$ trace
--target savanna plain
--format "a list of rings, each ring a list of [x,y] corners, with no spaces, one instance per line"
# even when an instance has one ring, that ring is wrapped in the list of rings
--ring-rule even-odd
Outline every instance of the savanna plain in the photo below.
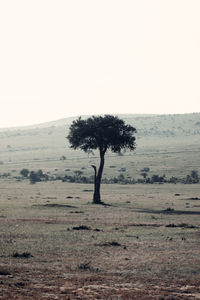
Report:
[[[102,184],[101,189],[103,205],[92,204],[93,184],[63,181],[59,179],[66,174],[72,174],[78,170],[88,176],[93,175],[90,164],[97,160],[96,154],[88,155],[70,150],[66,146],[64,124],[53,124],[40,128],[7,130],[0,132],[1,137],[0,220],[0,299],[169,299],[200,299],[200,184],[164,183],[144,184]],[[124,177],[143,178],[139,171],[145,167],[149,167],[149,175],[158,174],[168,178],[172,176],[183,178],[193,170],[199,171],[199,114],[182,116],[142,117],[134,118],[138,132],[138,144],[136,153],[117,157],[109,154],[106,158],[106,163],[104,175],[109,178],[123,173]],[[31,184],[29,179],[21,176],[19,171],[24,168],[34,170],[43,169],[52,179]],[[65,154],[67,159],[59,159]]]
[[[31,185],[24,183],[1,183],[0,207],[1,211],[0,220],[1,225],[0,246],[1,255],[0,260],[0,299],[196,299],[200,298],[200,228],[199,224],[200,206],[200,200],[197,196],[199,191],[197,186],[163,185],[148,186],[138,185],[129,186],[111,185],[102,185],[103,200],[110,205],[95,205],[91,203],[90,185],[48,182]]]

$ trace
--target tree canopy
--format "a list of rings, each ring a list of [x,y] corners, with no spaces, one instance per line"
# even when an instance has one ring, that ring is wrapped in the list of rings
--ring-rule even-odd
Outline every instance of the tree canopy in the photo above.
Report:
[[[92,150],[98,149],[105,152],[109,149],[113,152],[119,152],[126,149],[135,150],[135,138],[134,134],[137,130],[133,127],[125,124],[123,120],[111,115],[106,115],[104,116],[92,116],[85,120],[81,119],[81,117],[74,121],[70,127],[70,132],[67,138],[71,144],[71,148],[84,150],[86,152],[87,150],[94,149]]]

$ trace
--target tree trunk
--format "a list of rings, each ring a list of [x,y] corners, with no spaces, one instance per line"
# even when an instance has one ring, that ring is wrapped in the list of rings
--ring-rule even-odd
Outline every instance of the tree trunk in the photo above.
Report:
[[[97,173],[96,166],[92,165],[92,168],[93,166],[95,172],[94,181],[94,190],[93,199],[93,203],[97,204],[101,203],[100,190],[100,188],[102,176],[104,165],[104,158],[105,152],[101,151],[100,152],[100,165]]]

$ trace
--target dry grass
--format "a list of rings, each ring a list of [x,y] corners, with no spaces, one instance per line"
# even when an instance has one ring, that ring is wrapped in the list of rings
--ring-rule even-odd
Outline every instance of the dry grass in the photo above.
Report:
[[[0,182],[1,193],[0,198],[0,299],[173,299],[192,299],[197,298],[200,293],[199,285],[200,281],[200,220],[200,200],[189,199],[199,197],[199,185],[137,185],[129,186],[107,185],[102,186],[102,199],[111,206],[94,205],[91,203],[92,193],[84,190],[91,190],[91,186],[57,182],[39,183],[31,186],[28,182]]]

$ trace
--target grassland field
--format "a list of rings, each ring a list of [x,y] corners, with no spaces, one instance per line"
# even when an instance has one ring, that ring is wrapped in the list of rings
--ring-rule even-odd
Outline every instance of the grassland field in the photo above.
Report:
[[[0,130],[0,229],[0,299],[92,299],[142,299],[200,299],[200,184],[136,184],[132,185],[102,184],[101,193],[105,205],[92,205],[93,184],[82,184],[63,182],[59,180],[30,184],[28,179],[19,180],[20,172],[24,167],[33,170],[41,169],[46,173],[54,175],[72,175],[80,169],[86,177],[94,174],[90,164],[98,164],[98,153],[88,154],[70,149],[66,138],[72,118],[49,123],[26,128],[4,129]],[[109,178],[122,174],[127,177],[141,178],[141,168],[150,167],[150,174],[184,177],[193,170],[200,172],[200,158],[199,154],[200,144],[200,114],[188,114],[187,115],[149,116],[127,115],[123,116],[126,122],[137,127],[137,149],[132,153],[126,152],[121,156],[108,152],[106,156],[105,167],[103,176]],[[61,156],[66,156],[66,160],[60,160]],[[7,172],[9,176],[1,176]]]
[[[195,114],[177,115],[155,115],[151,116],[143,115],[121,115],[126,122],[136,127],[137,131],[136,141],[137,145],[135,152],[125,152],[122,157],[110,152],[106,153],[106,161],[103,176],[107,178],[117,177],[121,173],[121,169],[125,168],[124,176],[136,179],[141,178],[141,169],[145,167],[150,167],[149,177],[155,174],[162,176],[164,173],[168,179],[172,176],[177,176],[183,178],[193,170],[200,172],[200,158],[199,154],[200,144],[200,114],[196,113]],[[0,135],[1,142],[0,147],[0,174],[6,173],[10,173],[11,177],[18,176],[21,169],[26,168],[33,170],[41,169],[45,172],[57,175],[73,175],[75,171],[81,170],[84,176],[90,176],[94,174],[90,164],[98,164],[99,155],[97,151],[89,155],[81,151],[70,149],[68,142],[66,138],[71,123],[73,119],[69,118],[55,122],[45,124],[31,127],[14,128],[1,130]],[[63,161],[59,160],[63,156],[67,158]]]
[[[0,180],[0,221],[1,225],[0,242],[0,299],[200,299],[200,208],[199,185],[102,185],[102,199],[107,205],[92,205],[92,196],[91,185],[57,182],[43,182],[32,185],[28,182],[13,182]]]

